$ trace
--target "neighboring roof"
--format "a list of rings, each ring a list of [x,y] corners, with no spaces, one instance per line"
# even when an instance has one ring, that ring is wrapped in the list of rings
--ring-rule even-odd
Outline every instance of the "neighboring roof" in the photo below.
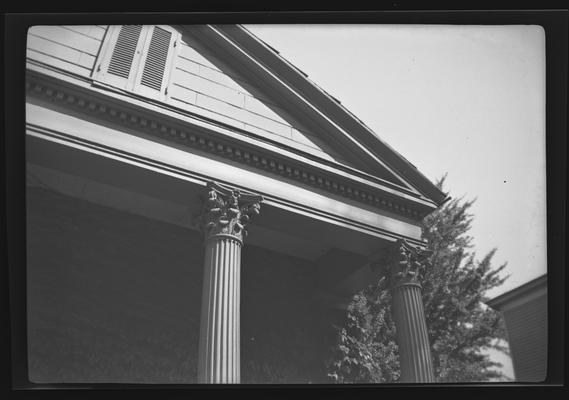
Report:
[[[547,274],[545,274],[520,286],[502,294],[486,302],[487,305],[495,309],[501,309],[505,305],[537,291],[544,288],[547,288]]]
[[[229,26],[223,25],[218,27],[233,40],[252,53],[259,56],[273,71],[278,71],[279,77],[283,79],[304,97],[328,115],[333,115],[336,123],[343,127],[346,131],[392,168],[408,180],[438,205],[443,204],[449,197],[418,170],[415,166],[383,140],[360,120],[342,105],[340,101],[329,94],[309,79],[307,74],[300,70],[285,59],[273,48],[242,26]]]

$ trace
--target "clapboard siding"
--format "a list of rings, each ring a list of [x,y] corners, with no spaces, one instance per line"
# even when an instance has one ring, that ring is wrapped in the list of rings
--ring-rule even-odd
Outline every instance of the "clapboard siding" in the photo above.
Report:
[[[100,41],[102,40],[104,36],[106,31],[106,27],[98,26],[87,26],[78,25],[74,26],[62,26],[63,29],[71,30],[72,31]]]
[[[93,56],[96,56],[101,43],[101,41],[91,37],[63,27],[57,26],[36,26],[30,31],[30,35],[42,38],[49,41],[80,51],[84,52]]]
[[[263,103],[267,103],[268,99],[258,99],[243,87],[240,83],[239,78],[222,72],[213,64],[192,47],[186,44],[182,44],[179,57],[180,59],[180,66],[176,65],[173,81],[175,83],[209,96],[221,101],[245,108],[245,97],[247,97],[247,106],[249,110],[262,117],[290,126],[287,122],[270,108],[261,106]]]
[[[547,364],[547,307],[546,296],[544,295],[518,306],[504,311],[504,315],[506,322],[516,375],[516,380],[523,382],[537,382],[542,381],[546,378]]]
[[[186,104],[187,105],[195,105],[196,101],[197,93],[187,88],[175,83],[171,86],[169,90],[170,98],[170,103],[178,107],[184,108]],[[177,104],[178,102],[183,104]]]
[[[207,114],[214,117],[223,116],[225,122],[229,121],[232,126],[244,127],[249,131],[275,140],[279,140],[288,145],[330,160],[341,160],[340,156],[324,142],[292,125],[279,115],[280,108],[267,99],[252,93],[243,87],[240,78],[229,74],[222,71],[187,42],[182,41],[180,52],[173,72],[170,99],[172,105],[203,115]]]
[[[27,57],[32,60],[58,68],[78,75],[89,76],[91,69],[83,67],[75,63],[60,59],[51,55],[35,51],[28,48],[27,53]]]
[[[195,49],[182,39],[181,44],[180,53],[180,57],[197,63],[215,70],[219,70],[217,66],[209,61],[208,59],[204,57]]]
[[[173,78],[174,83],[180,86],[214,98],[234,105],[242,109],[244,108],[245,98],[244,94],[238,91],[210,80],[206,79],[201,76],[190,73],[180,69],[176,69]]]
[[[313,135],[306,132],[294,122],[285,120],[281,115],[287,115],[271,101],[258,93],[251,93],[239,77],[221,70],[211,61],[190,44],[182,40],[168,82],[167,97],[162,100],[184,111],[188,111],[275,140],[325,159],[343,161],[342,157],[327,144]],[[63,70],[87,77],[91,77],[108,27],[104,26],[35,26],[28,31],[27,55],[28,59],[43,63]],[[147,77],[149,82],[156,82],[156,76]]]
[[[28,48],[35,51],[54,57],[85,68],[93,67],[95,57],[79,50],[74,49],[70,47],[59,44],[53,41],[36,36],[30,35],[28,37]],[[82,55],[86,55],[83,58]]]
[[[180,55],[176,61],[176,66],[175,64],[176,69],[178,69],[188,73],[190,73],[198,75],[199,73],[200,64],[183,57]]]
[[[49,65],[58,68],[85,76],[89,76],[95,64],[96,58],[103,40],[105,29],[98,26],[34,26],[28,30],[27,51],[27,57],[32,60],[38,61]]]
[[[177,107],[181,110],[190,112],[204,117],[213,120],[241,129],[245,129],[245,124],[241,121],[221,113],[222,110],[210,110],[196,105],[198,93],[196,93],[176,85],[172,85],[170,88],[168,103],[173,106]]]
[[[247,93],[242,87],[239,83],[239,78],[234,77],[226,74],[218,70],[204,66],[200,66],[199,75],[207,79],[235,90],[239,91],[243,93]]]

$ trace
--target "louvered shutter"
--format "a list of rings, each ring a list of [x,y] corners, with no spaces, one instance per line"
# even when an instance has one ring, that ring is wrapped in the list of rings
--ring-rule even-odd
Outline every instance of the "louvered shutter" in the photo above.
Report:
[[[180,34],[174,29],[168,26],[156,26],[126,25],[124,26],[110,26],[93,75],[94,80],[122,89],[134,92],[141,95],[161,100],[166,100],[166,88],[168,84],[176,49],[176,44]]]
[[[143,55],[137,77],[134,91],[139,94],[150,97],[162,100],[166,99],[166,90],[170,77],[172,66],[172,61],[175,56],[176,45],[179,33],[172,28],[167,26],[152,26],[148,33],[146,42],[143,51]]]
[[[103,47],[101,51],[93,77],[94,79],[119,88],[127,90],[133,90],[134,86],[134,79],[141,57],[146,31],[142,25],[126,25],[122,26],[109,26]]]
[[[117,41],[112,53],[109,65],[107,71],[110,74],[128,79],[131,71],[132,64],[136,51],[138,42],[142,28],[142,25],[127,25],[120,28]]]

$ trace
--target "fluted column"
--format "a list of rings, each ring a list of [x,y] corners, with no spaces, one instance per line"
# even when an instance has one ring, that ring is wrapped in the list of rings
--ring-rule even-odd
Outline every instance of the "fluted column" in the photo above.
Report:
[[[240,287],[241,251],[243,240],[247,233],[246,228],[252,216],[259,213],[261,196],[245,194],[213,182],[207,184],[208,194],[199,222],[205,237],[205,254],[198,359],[198,383],[240,383]]]
[[[398,347],[399,347],[400,366],[401,374],[399,382],[417,383],[434,382],[434,373],[429,340],[419,280],[419,274],[422,264],[417,260],[420,252],[403,240],[397,242],[394,254],[388,265],[388,276],[392,293],[392,316],[396,325]]]

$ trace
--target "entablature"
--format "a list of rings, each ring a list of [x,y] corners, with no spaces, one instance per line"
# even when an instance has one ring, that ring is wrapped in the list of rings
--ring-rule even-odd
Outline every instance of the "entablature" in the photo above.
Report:
[[[267,172],[278,177],[363,204],[369,208],[382,210],[417,222],[436,208],[436,204],[411,191],[347,166],[317,157],[237,128],[174,108],[127,92],[104,86],[94,86],[91,80],[45,68],[39,65],[29,63],[26,85],[28,95],[84,115],[97,118],[128,127],[160,140],[198,150]]]

